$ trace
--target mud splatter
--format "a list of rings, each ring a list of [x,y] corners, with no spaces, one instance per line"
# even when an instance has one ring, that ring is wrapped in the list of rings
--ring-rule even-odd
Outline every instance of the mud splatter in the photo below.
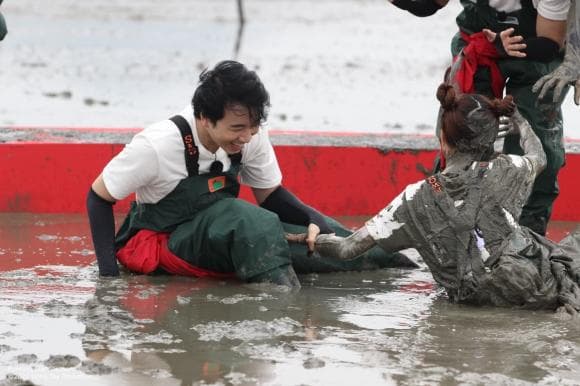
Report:
[[[199,334],[199,340],[204,341],[221,341],[222,339],[250,341],[251,340],[259,340],[270,339],[283,336],[302,336],[301,324],[287,317],[283,317],[268,322],[259,320],[248,320],[237,322],[219,322],[219,321],[196,325],[190,328]]]
[[[51,355],[48,359],[43,362],[46,367],[53,368],[66,368],[75,367],[79,365],[81,361],[78,357],[71,355]]]

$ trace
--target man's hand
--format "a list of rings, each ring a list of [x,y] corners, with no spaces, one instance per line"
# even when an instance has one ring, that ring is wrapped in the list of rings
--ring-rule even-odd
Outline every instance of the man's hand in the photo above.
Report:
[[[315,224],[311,223],[308,227],[306,241],[308,248],[309,252],[314,252],[315,248],[315,242],[317,237],[320,233],[320,228]]]
[[[523,58],[527,56],[525,52],[521,52],[526,49],[527,45],[524,43],[522,43],[524,39],[523,36],[519,35],[513,36],[514,28],[508,28],[500,33],[500,37],[503,47],[505,51],[508,56]]]
[[[526,58],[526,53],[521,51],[526,49],[527,45],[523,43],[524,37],[519,35],[515,36],[511,35],[515,32],[514,28],[509,28],[499,33],[500,42],[496,42],[497,37],[498,39],[498,34],[488,29],[483,29],[482,31],[490,43],[495,43],[498,51],[504,50],[501,54],[514,57],[522,58]],[[497,44],[501,42],[501,45]]]
[[[538,99],[543,99],[549,91],[553,89],[553,102],[556,103],[561,100],[561,96],[567,85],[572,85],[574,88],[574,101],[576,105],[580,105],[580,0],[571,1],[568,17],[567,25],[565,54],[563,62],[551,73],[539,79],[534,85],[532,90],[536,93],[539,92]]]
[[[571,84],[574,88],[574,101],[576,105],[580,105],[580,61],[578,55],[570,54],[567,53],[563,63],[551,73],[540,78],[533,86],[532,90],[535,94],[539,92],[538,99],[542,99],[545,97],[546,93],[553,89],[553,99],[554,103],[559,101],[562,93],[567,85]],[[571,50],[573,48],[568,45],[567,50]]]
[[[307,229],[307,233],[295,234],[289,233],[285,233],[286,240],[290,243],[295,243],[309,246],[308,247],[309,253],[313,253],[315,250],[315,244],[317,239],[320,234],[320,228],[315,224],[311,223]],[[324,234],[327,236],[334,236],[334,233],[330,234]]]

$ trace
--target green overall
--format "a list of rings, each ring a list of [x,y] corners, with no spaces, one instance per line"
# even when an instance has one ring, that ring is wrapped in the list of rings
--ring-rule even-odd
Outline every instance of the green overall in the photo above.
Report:
[[[539,78],[553,71],[561,63],[562,57],[547,63],[517,58],[501,58],[497,63],[501,72],[506,80],[506,93],[513,96],[520,112],[528,121],[543,145],[547,158],[547,167],[536,179],[532,193],[522,212],[520,223],[541,234],[545,234],[545,230],[552,211],[552,205],[559,192],[557,174],[564,164],[565,156],[563,141],[563,121],[560,107],[566,93],[563,93],[559,103],[552,103],[552,95],[548,95],[542,100],[537,100],[537,95],[532,92],[532,86]],[[522,0],[522,9],[508,14],[496,11],[484,0],[479,0],[475,3],[468,0],[462,0],[463,10],[456,19],[457,24],[462,31],[468,34],[480,32],[484,27],[498,33],[510,27],[516,28],[514,35],[521,35],[525,38],[537,36],[535,31],[537,14],[531,0]],[[474,83],[476,92],[492,97],[489,68],[480,68],[475,75]],[[522,155],[518,135],[507,136],[504,142],[503,153]],[[453,56],[457,55],[466,44],[461,38],[460,34],[456,34],[452,40],[451,49]]]
[[[170,233],[168,245],[171,252],[194,266],[215,272],[226,273],[235,273],[238,278],[249,281],[267,272],[279,270],[285,273],[291,262],[298,273],[364,270],[391,267],[415,267],[416,265],[401,254],[387,254],[378,246],[359,258],[349,262],[317,256],[307,256],[306,246],[295,244],[289,247],[283,232],[306,233],[306,227],[282,223],[275,213],[237,198],[240,186],[237,178],[240,167],[241,154],[231,156],[232,164],[228,172],[197,174],[197,164],[188,169],[189,176],[181,181],[173,191],[156,204],[138,204],[133,202],[130,210],[116,237],[116,249],[118,250],[141,229]],[[339,235],[345,236],[351,233],[334,220],[327,218],[329,223]],[[212,181],[219,181],[216,186]]]

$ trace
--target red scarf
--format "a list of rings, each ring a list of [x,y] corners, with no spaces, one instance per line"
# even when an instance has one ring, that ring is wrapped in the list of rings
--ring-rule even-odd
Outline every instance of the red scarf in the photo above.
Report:
[[[502,97],[505,84],[505,80],[496,62],[496,60],[500,57],[494,45],[488,41],[483,32],[479,32],[471,35],[461,32],[462,39],[468,43],[463,50],[464,58],[460,68],[456,74],[456,80],[462,92],[467,93],[474,93],[474,77],[476,72],[479,67],[489,67],[491,76],[491,86],[493,94],[497,99]],[[453,61],[457,60],[456,56]]]

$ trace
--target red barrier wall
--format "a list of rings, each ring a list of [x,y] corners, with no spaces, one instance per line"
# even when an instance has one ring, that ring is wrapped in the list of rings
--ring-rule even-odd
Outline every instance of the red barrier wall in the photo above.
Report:
[[[431,167],[436,152],[432,150],[381,151],[375,148],[361,147],[307,146],[275,146],[276,151],[284,177],[283,184],[294,192],[305,202],[330,215],[372,215],[382,208],[408,184],[423,178]],[[2,179],[0,191],[0,212],[71,213],[84,211],[86,193],[90,184],[112,156],[121,150],[123,145],[115,144],[59,143],[33,143],[8,143],[0,145],[0,175]],[[580,191],[580,184],[575,176],[580,169],[580,154],[568,154],[567,164],[560,174],[561,194],[555,205],[553,220],[580,221],[580,207],[576,206],[575,192]],[[129,199],[115,205],[117,211],[127,211]],[[241,196],[251,201],[250,189],[243,189]]]

